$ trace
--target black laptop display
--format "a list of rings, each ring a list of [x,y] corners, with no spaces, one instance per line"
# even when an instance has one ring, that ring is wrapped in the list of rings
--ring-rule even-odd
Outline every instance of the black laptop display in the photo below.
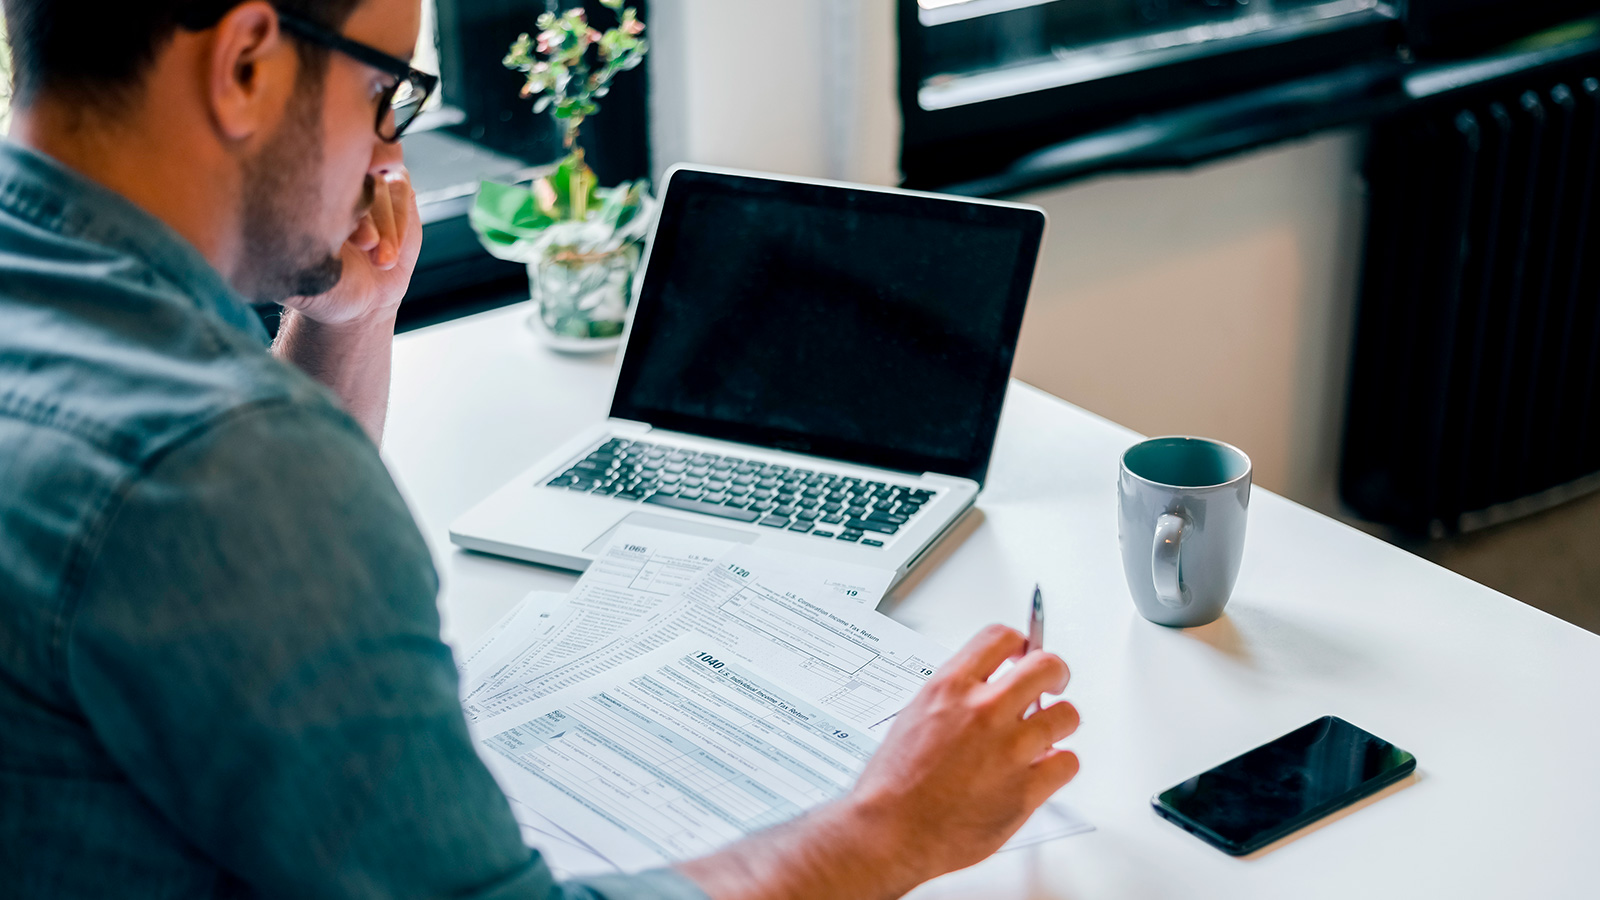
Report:
[[[682,169],[665,196],[610,415],[662,428],[915,473],[930,471],[983,482],[1045,222],[1037,211],[958,200]]]

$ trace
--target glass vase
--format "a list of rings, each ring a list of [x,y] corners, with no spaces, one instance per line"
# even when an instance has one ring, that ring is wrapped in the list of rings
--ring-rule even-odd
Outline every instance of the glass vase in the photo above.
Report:
[[[537,309],[528,324],[554,349],[569,352],[595,352],[611,348],[619,344],[632,291],[632,280],[639,258],[638,244],[630,243],[614,250],[583,254],[569,249],[554,249],[539,261],[528,265],[531,295]]]

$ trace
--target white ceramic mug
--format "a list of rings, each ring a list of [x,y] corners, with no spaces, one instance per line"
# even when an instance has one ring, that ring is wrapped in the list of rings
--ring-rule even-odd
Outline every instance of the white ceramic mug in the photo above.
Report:
[[[1251,480],[1251,463],[1247,455],[1229,444],[1202,438],[1172,436],[1149,439],[1132,446],[1122,455],[1119,482],[1119,536],[1125,572],[1136,607],[1145,618],[1163,626],[1186,627],[1208,624],[1221,616],[1236,581],[1244,547]]]

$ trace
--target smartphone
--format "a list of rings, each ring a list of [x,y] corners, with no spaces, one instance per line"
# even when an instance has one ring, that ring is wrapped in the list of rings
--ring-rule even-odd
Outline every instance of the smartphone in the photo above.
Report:
[[[1151,803],[1158,814],[1225,852],[1237,856],[1251,853],[1414,772],[1415,756],[1335,716],[1326,716],[1154,796]]]

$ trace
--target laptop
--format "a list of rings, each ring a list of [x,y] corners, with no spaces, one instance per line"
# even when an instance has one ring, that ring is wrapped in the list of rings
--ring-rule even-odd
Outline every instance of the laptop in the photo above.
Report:
[[[913,569],[973,504],[984,483],[1016,343],[1045,227],[1044,211],[1032,206],[713,168],[678,166],[665,181],[619,357],[609,419],[546,456],[451,524],[451,540],[460,547],[570,569],[585,569],[618,526],[631,524],[756,544],[895,571],[897,581]]]

